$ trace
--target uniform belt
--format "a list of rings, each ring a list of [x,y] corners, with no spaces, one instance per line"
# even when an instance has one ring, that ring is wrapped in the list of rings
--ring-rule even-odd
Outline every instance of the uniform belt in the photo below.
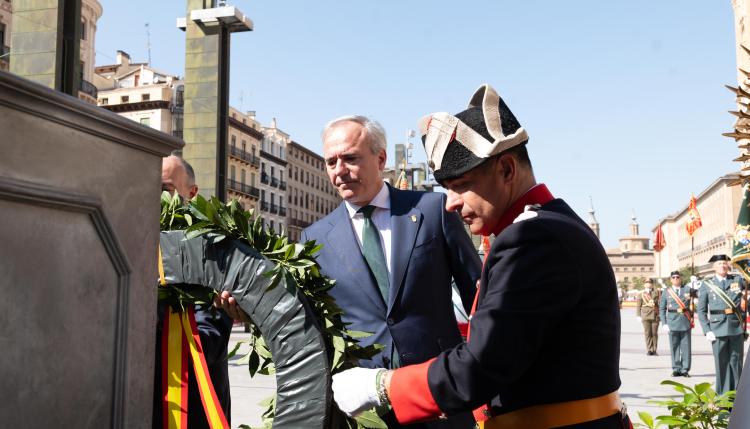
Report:
[[[732,314],[735,312],[730,308],[725,308],[727,309],[719,310],[710,310],[710,314]]]
[[[568,426],[601,419],[621,412],[622,405],[617,391],[594,398],[532,406],[493,417],[483,422],[478,422],[480,429],[544,429]]]
[[[680,308],[681,309],[668,309],[667,312],[672,313],[679,313],[688,312],[689,314],[689,311],[686,311]]]

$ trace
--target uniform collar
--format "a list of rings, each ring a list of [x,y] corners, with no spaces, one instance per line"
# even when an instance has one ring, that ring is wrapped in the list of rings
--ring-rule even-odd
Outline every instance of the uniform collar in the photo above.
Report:
[[[507,211],[503,214],[495,231],[494,234],[498,235],[516,219],[524,210],[526,205],[532,205],[536,204],[543,205],[550,201],[554,198],[544,183],[535,185],[531,188],[522,196],[513,203]]]

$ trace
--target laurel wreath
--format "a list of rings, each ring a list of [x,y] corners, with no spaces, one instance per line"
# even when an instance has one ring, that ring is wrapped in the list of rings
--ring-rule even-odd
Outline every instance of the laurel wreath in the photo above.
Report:
[[[275,268],[263,274],[272,279],[269,289],[277,286],[282,278],[286,278],[288,284],[296,286],[305,296],[314,312],[328,348],[332,374],[357,366],[358,360],[370,358],[383,349],[382,345],[359,346],[358,340],[372,334],[348,330],[341,317],[344,312],[327,292],[335,285],[335,281],[321,274],[315,256],[322,246],[310,241],[303,244],[289,241],[283,230],[278,233],[265,227],[261,217],[243,209],[237,199],[224,203],[214,197],[208,200],[199,195],[184,204],[182,198],[176,193],[162,192],[160,226],[162,231],[185,230],[187,239],[209,234],[215,243],[228,237],[245,242],[275,264]],[[249,350],[238,362],[247,365],[251,377],[257,374],[275,374],[271,353],[257,327],[251,326],[251,340],[239,342],[227,357],[233,358],[243,344],[249,345]],[[182,310],[188,305],[211,303],[216,294],[214,290],[200,286],[186,286],[169,285],[159,288],[159,300]],[[331,428],[360,428],[379,429],[388,427],[373,410],[365,412],[354,419],[347,416],[334,407],[335,411],[331,417]],[[275,409],[275,395],[264,401],[263,429],[271,428]],[[246,424],[239,427],[250,429]]]

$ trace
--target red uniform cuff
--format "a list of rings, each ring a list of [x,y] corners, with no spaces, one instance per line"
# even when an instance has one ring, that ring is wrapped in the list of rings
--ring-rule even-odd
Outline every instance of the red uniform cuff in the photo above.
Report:
[[[434,419],[443,414],[436,403],[429,388],[427,376],[430,364],[435,360],[434,358],[421,364],[412,365],[395,370],[391,378],[388,395],[397,420],[401,423],[405,424]]]

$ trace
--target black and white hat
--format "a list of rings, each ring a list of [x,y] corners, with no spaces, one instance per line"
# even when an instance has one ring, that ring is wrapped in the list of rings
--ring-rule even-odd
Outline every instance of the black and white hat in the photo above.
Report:
[[[429,164],[438,182],[460,176],[479,165],[491,157],[528,141],[528,136],[508,107],[493,88],[485,83],[473,95],[466,110],[454,115],[444,112],[433,113],[420,119],[419,127]]]

